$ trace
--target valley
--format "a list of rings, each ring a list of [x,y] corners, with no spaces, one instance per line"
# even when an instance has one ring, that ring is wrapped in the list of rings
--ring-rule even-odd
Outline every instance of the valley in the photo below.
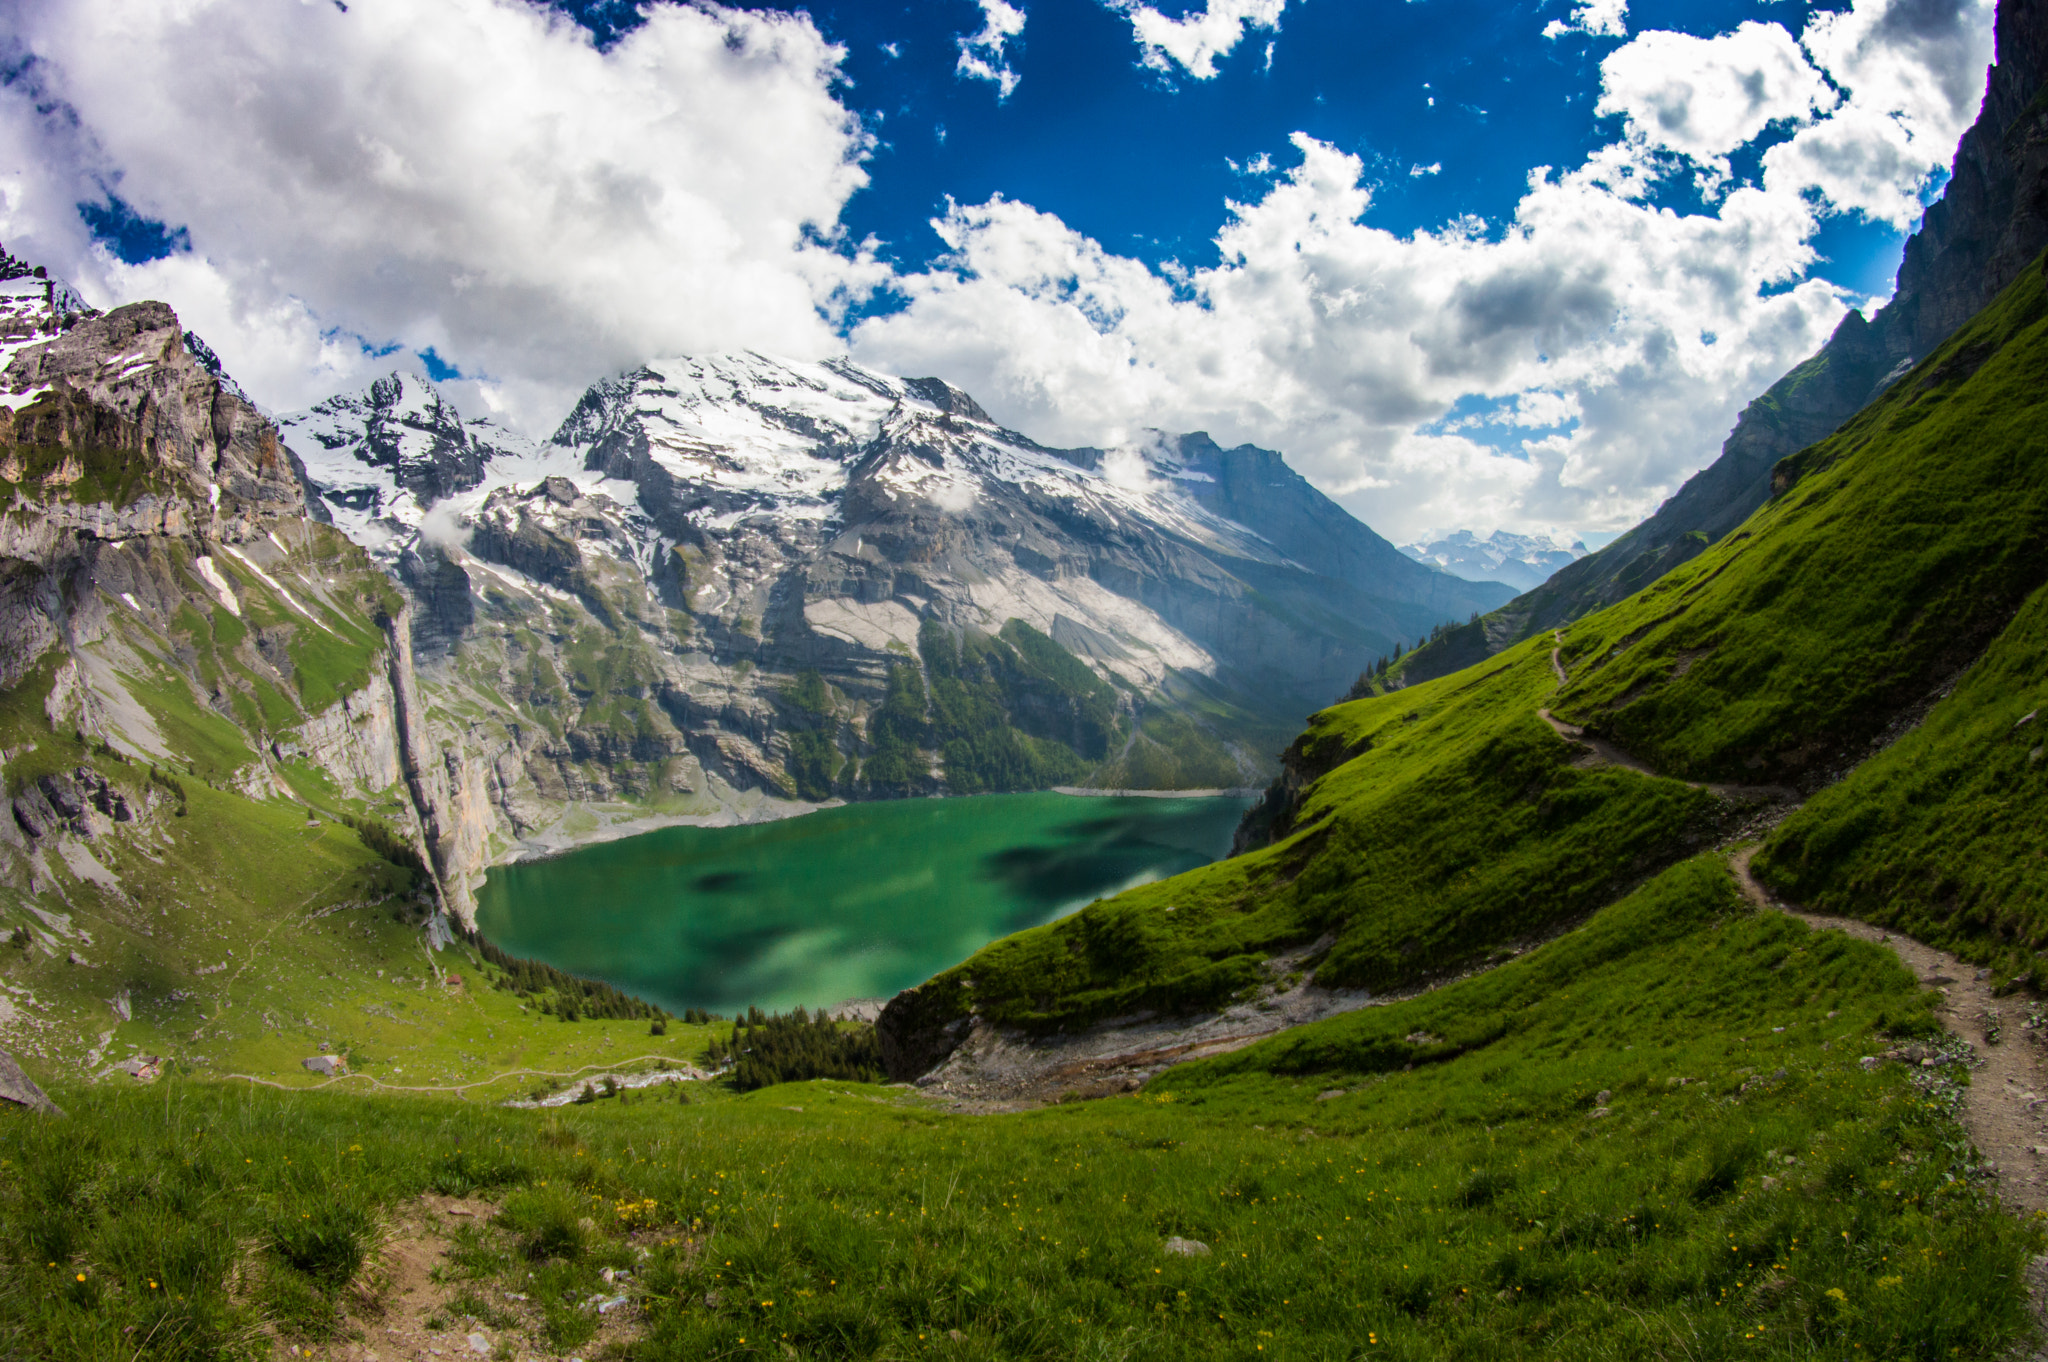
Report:
[[[545,440],[463,415],[443,388],[405,372],[272,420],[161,302],[98,311],[21,259],[0,267],[0,766],[0,1051],[0,1355],[92,1358],[914,1359],[2031,1358],[2048,1346],[2048,759],[2048,217],[2048,22],[2007,0],[1985,109],[1883,312],[1853,319],[1745,412],[1719,462],[1614,546],[1447,537],[1412,549],[1465,565],[1558,567],[1530,591],[1458,578],[1389,544],[1264,448],[1157,430],[1115,449],[1040,445],[943,380],[744,352],[650,359],[591,386]]]

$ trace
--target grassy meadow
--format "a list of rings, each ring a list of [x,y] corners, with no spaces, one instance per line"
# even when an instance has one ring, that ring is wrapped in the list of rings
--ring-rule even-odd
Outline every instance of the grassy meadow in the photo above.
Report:
[[[637,1328],[606,1354],[652,1358],[1500,1358],[1999,1357],[2030,1333],[2021,1275],[2042,1231],[2000,1213],[1954,1119],[1960,1071],[1860,1062],[1898,1037],[1933,1033],[1925,996],[1885,950],[1746,909],[1718,858],[1677,865],[1573,934],[1481,976],[1410,1001],[1333,1019],[1167,1075],[1131,1096],[996,1117],[950,1114],[909,1090],[830,1082],[782,1085],[741,1096],[699,1083],[536,1113],[443,1098],[294,1093],[173,1078],[149,1088],[59,1087],[70,1118],[0,1122],[0,1337],[23,1356],[229,1357],[341,1343],[377,1279],[382,1233],[410,1200],[429,1193],[485,1199],[496,1216],[460,1231],[444,1265],[450,1330],[522,1322],[565,1356],[593,1342],[597,1299],[625,1294]],[[1190,1257],[1164,1251],[1176,1236],[1208,1248]]]

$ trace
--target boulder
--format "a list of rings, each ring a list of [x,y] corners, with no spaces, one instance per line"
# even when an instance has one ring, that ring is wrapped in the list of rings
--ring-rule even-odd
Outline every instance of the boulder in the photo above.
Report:
[[[343,1057],[335,1055],[316,1055],[302,1060],[302,1067],[311,1072],[330,1077],[339,1076],[347,1072],[347,1064]]]
[[[7,1052],[0,1050],[0,1102],[59,1116],[64,1114],[19,1067]]]

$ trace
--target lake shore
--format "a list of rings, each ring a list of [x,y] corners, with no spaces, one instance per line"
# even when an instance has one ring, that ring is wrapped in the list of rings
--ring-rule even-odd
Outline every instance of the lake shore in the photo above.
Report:
[[[1055,786],[1047,792],[1074,796],[1093,797],[1172,799],[1215,798],[1254,798],[1264,794],[1266,787],[1228,787],[1185,789],[1131,789]]]
[[[778,798],[753,791],[731,791],[702,800],[713,807],[700,812],[649,812],[639,805],[573,803],[553,823],[519,838],[490,860],[485,869],[552,857],[583,848],[674,827],[723,828],[778,821],[845,806],[851,801],[836,799],[816,803]],[[1044,792],[1078,797],[1168,799],[1255,798],[1264,793],[1264,787],[1225,787],[1190,789],[1126,789],[1056,786]],[[938,795],[925,798],[958,799],[979,797],[972,795]]]

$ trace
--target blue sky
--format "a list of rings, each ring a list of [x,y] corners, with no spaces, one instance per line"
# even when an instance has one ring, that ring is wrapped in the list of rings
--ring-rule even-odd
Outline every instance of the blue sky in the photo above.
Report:
[[[210,341],[259,401],[288,410],[405,364],[448,380],[458,402],[544,435],[590,381],[656,355],[747,348],[947,377],[1008,423],[1053,443],[1140,444],[1158,427],[1272,446],[1349,508],[1396,538],[1448,527],[1613,534],[1712,459],[1740,407],[1824,340],[1845,309],[1887,294],[1903,242],[1975,109],[1989,52],[1990,0],[1831,0],[1825,5],[1696,0],[1550,0],[1542,4],[1312,0],[938,0],[728,8],[653,0],[354,0],[345,6],[213,0],[139,10],[118,0],[21,0],[0,17],[0,239],[53,265],[98,302],[161,296]]]
[[[1025,31],[1008,56],[1019,82],[1006,100],[989,83],[957,75],[957,40],[980,29],[982,12],[971,0],[919,4],[827,3],[806,6],[824,34],[847,47],[848,104],[860,111],[880,140],[869,164],[875,182],[852,199],[843,220],[854,233],[881,237],[892,262],[914,269],[944,248],[927,224],[947,199],[977,203],[996,193],[1031,203],[1118,251],[1150,262],[1210,262],[1225,200],[1253,196],[1262,180],[1242,168],[1285,153],[1289,135],[1299,130],[1362,157],[1377,188],[1370,217],[1378,226],[1403,234],[1472,214],[1498,227],[1512,216],[1529,167],[1574,164],[1613,136],[1618,117],[1595,117],[1600,57],[1621,44],[1620,37],[1541,37],[1544,24],[1569,12],[1566,5],[1315,0],[1287,6],[1278,31],[1251,30],[1208,81],[1151,71],[1140,62],[1126,18],[1097,0],[1030,0]],[[1843,215],[1828,222],[1820,275],[1860,294],[1888,294],[1905,237],[1890,226]],[[1798,28],[1815,6],[1714,1],[1630,6],[1632,24],[1708,36],[1758,18]]]

